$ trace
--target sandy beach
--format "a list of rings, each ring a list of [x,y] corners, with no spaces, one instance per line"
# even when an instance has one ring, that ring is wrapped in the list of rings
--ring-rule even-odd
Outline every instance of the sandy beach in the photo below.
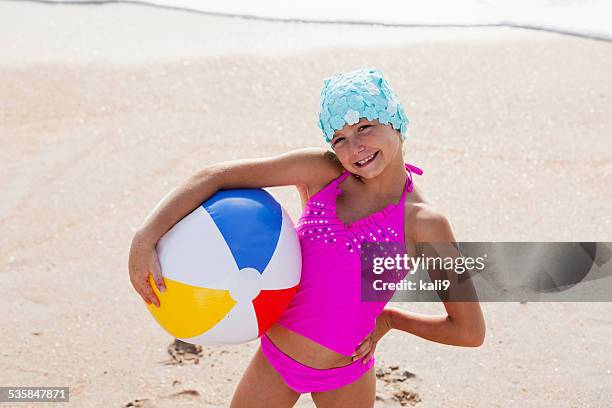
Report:
[[[61,6],[0,1],[0,186],[0,278],[0,327],[0,386],[70,386],[70,405],[81,407],[225,407],[259,341],[232,347],[205,347],[196,359],[173,358],[168,348],[174,340],[157,325],[128,281],[127,258],[131,237],[148,212],[172,187],[206,164],[232,159],[269,156],[300,147],[326,146],[315,121],[322,79],[340,71],[373,65],[382,69],[404,103],[411,125],[405,159],[425,170],[416,182],[428,198],[449,218],[458,241],[612,241],[612,43],[543,32],[501,28],[459,29],[393,28],[270,22],[211,16],[133,5]],[[407,406],[426,407],[606,407],[612,402],[612,303],[482,303],[488,335],[480,348],[462,348],[433,343],[400,331],[391,331],[377,347],[377,407]],[[301,210],[297,189],[286,187],[269,189],[297,221]],[[441,303],[402,303],[395,306],[422,313],[444,314]],[[313,406],[310,397],[304,394],[296,406]]]

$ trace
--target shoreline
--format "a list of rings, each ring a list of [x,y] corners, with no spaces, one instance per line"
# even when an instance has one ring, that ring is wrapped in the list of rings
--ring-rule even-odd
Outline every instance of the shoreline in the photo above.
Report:
[[[204,58],[231,56],[276,57],[289,57],[339,49],[356,48],[374,51],[381,48],[398,48],[417,45],[465,43],[484,44],[541,41],[562,41],[579,38],[554,33],[502,27],[474,28],[421,28],[273,22],[175,12],[120,3],[94,6],[2,2],[0,6],[0,14],[4,16],[4,24],[0,25],[0,46],[6,50],[0,62],[1,66],[20,66],[38,64],[62,64],[81,65],[99,63],[107,65],[130,66],[151,63],[166,63]],[[157,30],[173,21],[180,21],[181,30]],[[225,29],[228,25],[234,27],[229,32]],[[28,20],[27,28],[20,22]],[[39,12],[41,7],[45,8],[44,13]]]
[[[411,21],[402,20],[397,13],[384,12],[380,15],[364,17],[359,13],[347,18],[346,6],[335,5],[330,9],[328,4],[315,4],[311,7],[300,8],[293,5],[283,10],[279,10],[279,4],[261,5],[253,10],[247,2],[230,6],[226,5],[208,4],[205,9],[200,5],[173,1],[153,0],[25,0],[36,4],[81,6],[92,5],[98,6],[124,4],[156,8],[161,10],[193,13],[210,17],[240,18],[246,20],[307,24],[331,24],[411,28],[509,28],[539,31],[603,41],[612,41],[612,32],[606,30],[604,22],[594,30],[592,24],[599,16],[610,14],[612,8],[606,8],[601,4],[590,4],[572,8],[575,4],[557,4],[555,8],[550,6],[526,8],[519,7],[513,10],[491,4],[487,5],[480,2],[459,4],[458,9],[444,11],[448,20],[444,23],[438,22],[440,10],[422,9],[416,10],[419,17]],[[555,14],[556,22],[550,21],[542,22],[532,17],[538,14]],[[578,30],[575,25],[578,16],[583,24],[585,19],[590,21],[589,28],[590,34],[585,32],[585,26]],[[448,17],[458,13],[462,18]],[[362,7],[366,4],[357,3],[355,7]],[[520,13],[527,14],[529,18],[521,17]],[[464,8],[470,9],[468,13],[462,13]],[[417,3],[412,5],[415,12]],[[449,2],[448,6],[457,4]],[[333,17],[329,18],[330,10]],[[326,13],[321,11],[326,7]]]

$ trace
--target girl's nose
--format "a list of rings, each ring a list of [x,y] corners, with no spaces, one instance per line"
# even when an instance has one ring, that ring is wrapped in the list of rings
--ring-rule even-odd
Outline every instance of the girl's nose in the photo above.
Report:
[[[362,139],[358,136],[354,136],[351,142],[351,146],[354,153],[358,154],[362,153],[365,149],[365,147],[361,140]]]

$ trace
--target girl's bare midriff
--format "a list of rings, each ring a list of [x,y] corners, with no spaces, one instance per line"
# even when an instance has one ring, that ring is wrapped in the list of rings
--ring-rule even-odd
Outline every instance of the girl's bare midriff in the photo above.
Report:
[[[266,333],[270,340],[275,344],[277,348],[290,357],[300,363],[313,368],[321,369],[325,369],[345,366],[352,363],[352,358],[335,352],[299,334],[289,330],[278,324],[274,324]]]
[[[335,352],[299,334],[289,330],[278,324],[274,324],[266,333],[271,341],[275,344],[277,348],[298,362],[313,368],[324,369],[344,366],[353,363],[352,358]],[[304,188],[298,187],[302,203],[302,208],[304,208],[309,198],[309,192],[313,192],[312,188]],[[313,191],[318,191],[325,186],[317,186]]]

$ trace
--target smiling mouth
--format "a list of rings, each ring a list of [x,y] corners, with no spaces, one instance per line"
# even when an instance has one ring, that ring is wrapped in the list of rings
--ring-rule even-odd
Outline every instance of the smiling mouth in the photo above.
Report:
[[[378,151],[373,154],[359,161],[354,163],[357,167],[364,167],[368,165],[377,157]]]

